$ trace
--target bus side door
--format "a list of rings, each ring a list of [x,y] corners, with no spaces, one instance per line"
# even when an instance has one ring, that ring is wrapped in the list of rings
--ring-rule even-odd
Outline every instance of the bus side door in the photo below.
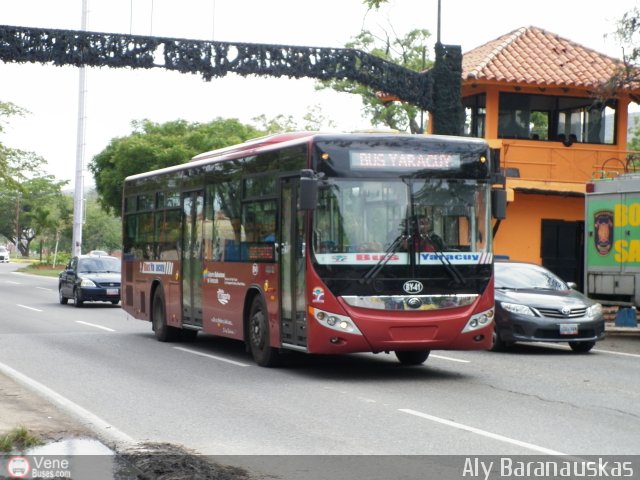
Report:
[[[279,251],[280,277],[281,340],[284,345],[306,351],[307,341],[305,284],[306,268],[304,227],[306,213],[298,209],[299,178],[282,178],[280,185],[280,215],[279,222],[280,228]]]
[[[202,328],[202,264],[203,256],[202,233],[204,218],[204,190],[189,192],[183,192],[182,199],[183,230],[182,235],[182,256],[181,260],[182,268],[181,276],[182,280],[182,306],[183,324]]]

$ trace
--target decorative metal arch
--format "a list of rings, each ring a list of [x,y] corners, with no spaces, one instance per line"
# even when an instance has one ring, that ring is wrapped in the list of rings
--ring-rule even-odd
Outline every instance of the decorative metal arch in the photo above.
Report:
[[[277,77],[331,79],[350,79],[376,90],[384,92],[433,113],[435,121],[435,133],[460,134],[462,127],[462,111],[460,96],[462,55],[459,46],[436,45],[436,65],[432,71],[418,73],[364,52],[353,49],[310,47],[209,41],[81,31],[10,26],[0,26],[0,59],[4,62],[38,62],[56,65],[124,67],[135,68],[160,68],[201,75],[205,81],[231,73],[242,75],[265,75]]]

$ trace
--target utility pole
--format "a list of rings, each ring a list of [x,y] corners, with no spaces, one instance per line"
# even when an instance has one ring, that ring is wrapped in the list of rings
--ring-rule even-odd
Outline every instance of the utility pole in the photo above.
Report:
[[[85,102],[86,86],[85,67],[81,65],[79,73],[78,112],[76,160],[75,190],[74,195],[73,233],[72,246],[72,255],[80,255],[82,252],[82,237],[84,197],[84,164],[85,142],[85,131],[84,131],[86,116]],[[82,0],[82,10],[81,29],[86,32],[87,26],[87,0]]]
[[[437,5],[437,43],[440,44],[441,42],[441,0],[438,0]]]
[[[18,191],[16,210],[16,254],[20,254],[21,231],[20,220],[21,197],[21,193]]]

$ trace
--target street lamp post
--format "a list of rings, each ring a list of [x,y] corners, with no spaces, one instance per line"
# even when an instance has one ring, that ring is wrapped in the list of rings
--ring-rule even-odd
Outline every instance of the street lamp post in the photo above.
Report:
[[[74,203],[73,228],[72,251],[73,256],[82,254],[82,238],[83,212],[84,183],[83,180],[85,141],[85,134],[84,130],[85,122],[85,98],[86,88],[85,67],[81,66],[79,72],[78,114],[76,161],[76,171],[75,180]],[[87,29],[87,0],[83,0],[82,5],[82,14],[81,27],[83,31]]]

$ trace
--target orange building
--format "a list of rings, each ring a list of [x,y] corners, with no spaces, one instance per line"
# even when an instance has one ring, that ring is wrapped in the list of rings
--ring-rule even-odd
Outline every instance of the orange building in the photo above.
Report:
[[[465,134],[485,138],[495,147],[500,148],[501,162],[507,176],[506,184],[508,195],[507,218],[500,223],[494,241],[495,254],[544,265],[568,281],[583,284],[584,244],[584,196],[587,183],[594,177],[621,173],[627,171],[627,137],[628,107],[640,90],[618,90],[604,101],[597,97],[601,87],[622,66],[622,62],[536,27],[529,27],[516,30],[463,54],[462,98],[466,113]]]

